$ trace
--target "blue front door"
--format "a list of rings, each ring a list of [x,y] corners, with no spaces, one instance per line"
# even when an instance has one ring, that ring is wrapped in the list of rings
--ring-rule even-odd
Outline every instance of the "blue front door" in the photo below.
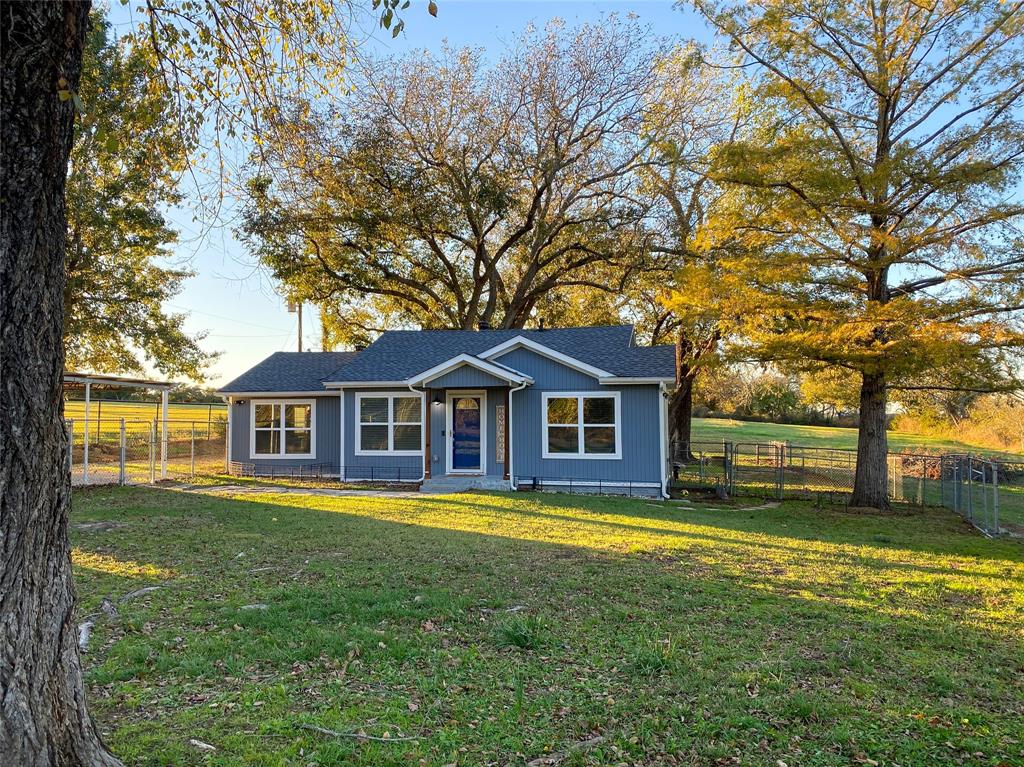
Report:
[[[452,457],[451,468],[455,471],[481,471],[481,397],[475,396],[457,395],[451,399],[452,413],[452,434],[451,441]]]

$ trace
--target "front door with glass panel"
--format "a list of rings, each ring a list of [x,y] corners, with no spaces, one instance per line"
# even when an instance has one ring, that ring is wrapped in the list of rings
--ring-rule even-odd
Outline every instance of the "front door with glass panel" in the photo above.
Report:
[[[482,445],[482,397],[478,395],[451,395],[449,399],[449,411],[451,415],[449,441],[450,459],[449,463],[450,471],[464,473],[479,473],[481,469]]]

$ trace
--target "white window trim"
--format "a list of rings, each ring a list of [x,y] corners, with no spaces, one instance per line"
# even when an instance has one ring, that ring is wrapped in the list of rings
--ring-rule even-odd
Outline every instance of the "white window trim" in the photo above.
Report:
[[[273,399],[250,399],[250,423],[249,436],[250,460],[311,459],[316,458],[316,399],[284,399],[277,398]],[[310,405],[310,440],[311,452],[302,454],[281,452],[272,454],[262,454],[255,451],[255,438],[256,434],[255,413],[257,405],[281,405],[280,423],[281,437],[281,451],[285,449],[286,437],[284,423],[285,405]],[[288,428],[287,431],[295,431],[295,428]]]
[[[445,445],[446,455],[446,474],[462,474],[486,476],[487,472],[487,457],[488,453],[487,442],[487,390],[447,390],[446,395]],[[458,397],[479,397],[481,401],[480,428],[480,467],[475,469],[453,469],[453,448],[454,428],[453,419],[454,413],[453,400]]]
[[[424,409],[425,398],[422,392],[404,391],[368,391],[355,393],[354,416],[354,455],[361,456],[423,456],[425,449],[425,439],[426,421]],[[420,417],[421,443],[420,448],[415,450],[393,450],[394,436],[393,401],[396,397],[407,398],[419,398],[421,408]],[[361,443],[361,401],[365,398],[388,398],[388,420],[384,422],[378,422],[372,425],[384,425],[388,427],[388,450],[363,450]]]
[[[620,393],[616,391],[572,391],[554,392],[544,391],[542,395],[542,457],[546,459],[590,460],[622,460],[621,442],[622,423]],[[610,454],[584,453],[583,416],[583,399],[593,397],[614,398],[615,453]],[[553,398],[577,398],[577,427],[579,434],[579,453],[550,453],[548,447],[548,426],[573,426],[573,424],[548,424],[548,400]]]

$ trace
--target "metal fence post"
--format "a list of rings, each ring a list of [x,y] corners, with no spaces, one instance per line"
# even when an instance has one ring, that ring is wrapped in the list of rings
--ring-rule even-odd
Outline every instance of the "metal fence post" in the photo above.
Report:
[[[959,455],[953,463],[953,510],[958,514],[964,514],[964,457]]]
[[[195,422],[193,421],[191,425],[191,442],[190,465],[190,473],[193,478],[195,475]]]
[[[984,520],[984,524],[987,528],[990,522],[989,513],[988,488],[989,483],[986,474],[986,462],[979,460],[981,471],[982,503],[982,513]]]
[[[735,475],[737,462],[736,447],[734,443],[728,442],[724,460],[725,464],[725,487],[726,493],[730,496],[734,495],[735,491]]]
[[[161,393],[161,479],[167,479],[167,465],[169,449],[168,438],[168,392],[165,388]]]
[[[68,431],[69,450],[68,453],[68,464],[69,474],[73,475],[74,467],[73,459],[74,439],[74,429],[75,419],[66,419],[66,427]]]
[[[155,484],[156,478],[156,418],[150,423],[149,457],[149,464],[150,484]]]
[[[784,494],[784,487],[785,483],[784,474],[784,465],[785,455],[782,447],[778,443],[775,447],[776,457],[778,462],[777,483],[777,498],[782,501]]]
[[[939,492],[940,505],[946,506],[945,479],[946,460],[940,456],[939,461]]]
[[[126,485],[126,430],[125,419],[121,417],[119,427],[119,485]]]
[[[970,453],[968,453],[966,461],[967,465],[967,515],[969,520],[973,522],[973,473],[972,458]]]
[[[998,477],[999,463],[992,462],[993,481],[992,485],[993,489],[993,522],[994,528],[992,533],[997,536],[1000,534],[999,519],[999,484]]]

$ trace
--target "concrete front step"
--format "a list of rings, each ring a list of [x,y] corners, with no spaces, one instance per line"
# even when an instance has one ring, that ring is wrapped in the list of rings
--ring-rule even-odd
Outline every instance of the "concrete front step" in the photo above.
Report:
[[[494,477],[477,476],[443,475],[425,480],[420,487],[420,491],[426,493],[452,493],[463,492],[474,489],[506,491],[512,489],[509,481]]]

